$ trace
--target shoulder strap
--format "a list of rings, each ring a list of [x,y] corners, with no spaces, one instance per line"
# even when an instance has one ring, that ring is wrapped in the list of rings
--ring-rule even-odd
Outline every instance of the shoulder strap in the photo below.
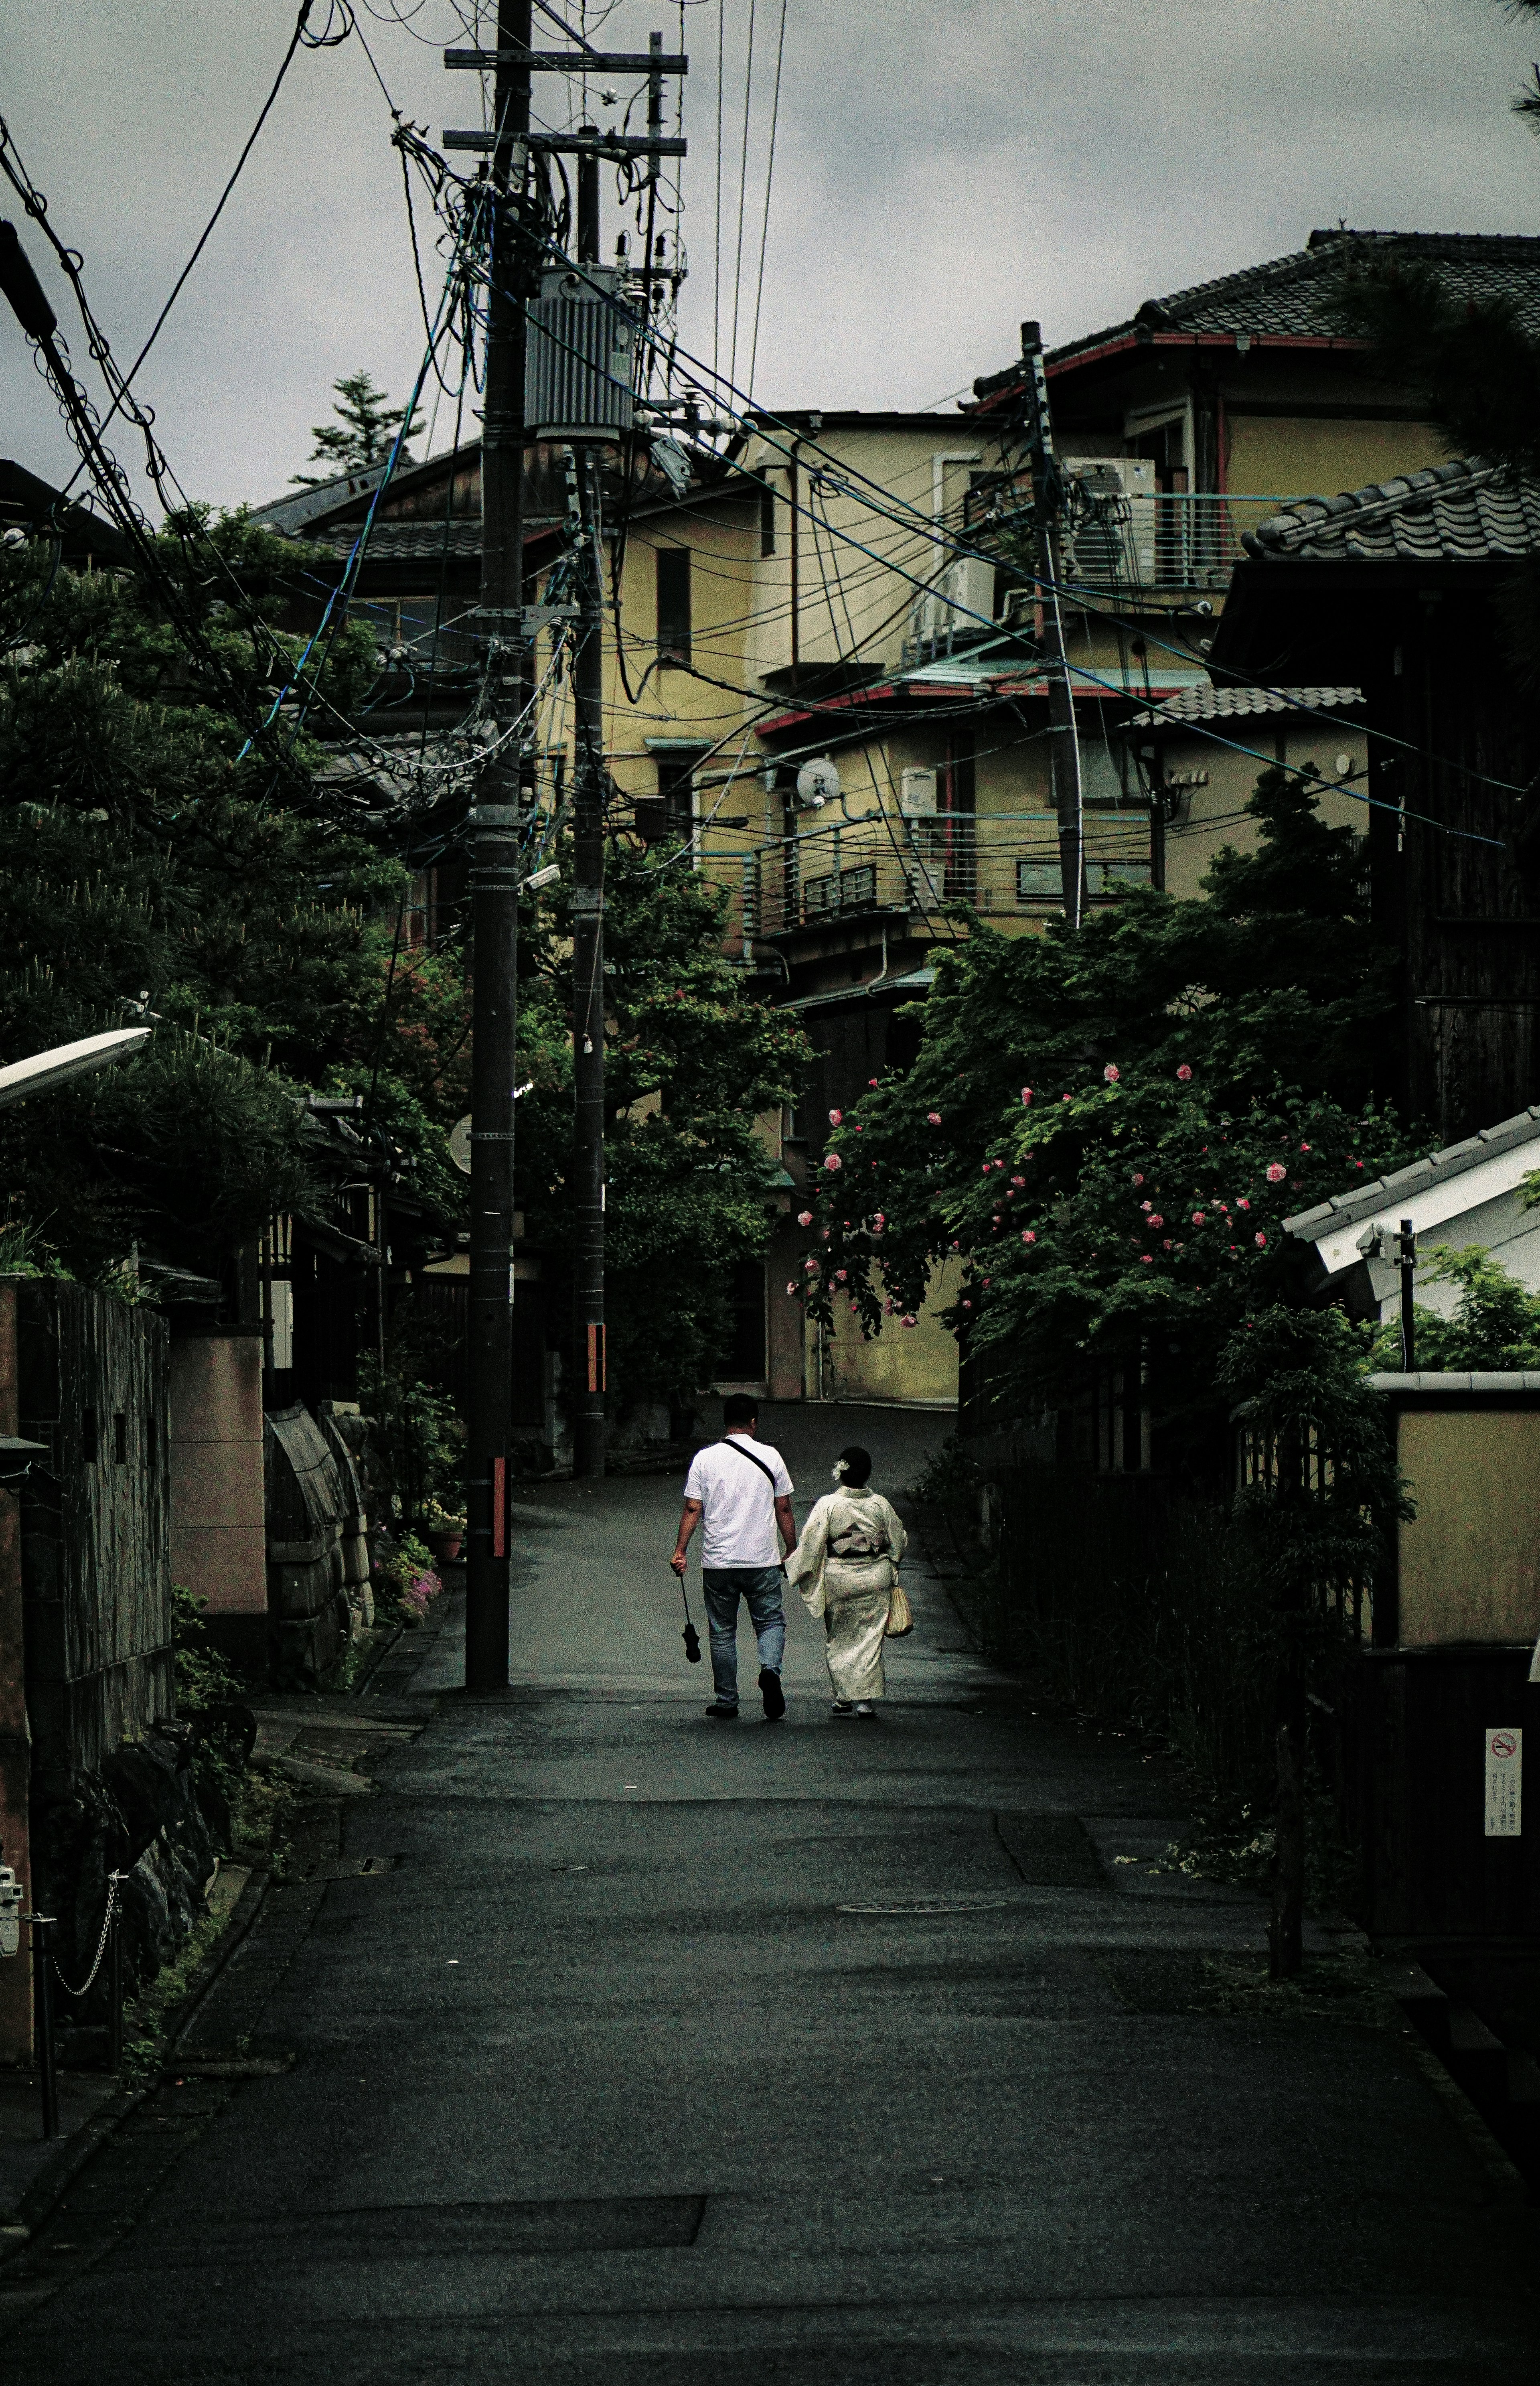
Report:
[[[716,1446],[732,1448],[757,1469],[770,1485],[773,1494],[775,1478],[771,1469],[753,1452],[745,1448],[742,1441],[730,1437],[722,1437]]]

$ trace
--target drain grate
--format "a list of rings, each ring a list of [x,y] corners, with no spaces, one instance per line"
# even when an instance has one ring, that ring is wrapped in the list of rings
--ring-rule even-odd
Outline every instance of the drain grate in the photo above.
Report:
[[[313,2255],[323,2249],[342,2259],[359,2248],[378,2244],[381,2224],[387,2224],[416,2260],[432,2256],[504,2254],[513,2256],[557,2253],[600,2253],[684,2248],[694,2244],[705,2213],[705,2196],[675,2195],[528,2202],[496,2201],[425,2205],[408,2204],[373,2206],[307,2215],[306,2242]]]
[[[1009,1895],[984,1895],[971,1899],[920,1898],[887,1903],[842,1903],[835,1908],[838,1913],[858,1916],[919,1916],[995,1912],[1008,1909],[1019,1901]]]

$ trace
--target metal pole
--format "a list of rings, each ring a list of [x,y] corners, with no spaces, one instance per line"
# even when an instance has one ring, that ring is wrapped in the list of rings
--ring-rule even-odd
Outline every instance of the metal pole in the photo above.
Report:
[[[51,1953],[48,1937],[56,1917],[34,1913],[27,1916],[31,1931],[36,2041],[42,2097],[42,2136],[49,2141],[60,2135],[51,1988]]]
[[[576,752],[574,803],[573,1005],[576,1188],[574,1471],[579,1476],[601,1477],[606,1470],[604,923],[603,808],[605,785],[599,476],[596,451],[585,444],[578,457],[582,545],[579,622],[573,675]]]
[[[1398,1259],[1400,1271],[1401,1300],[1401,1327],[1403,1371],[1409,1374],[1416,1372],[1415,1343],[1415,1300],[1416,1237],[1412,1220],[1404,1217],[1400,1223]]]
[[[109,2034],[108,2068],[115,2075],[121,2071],[123,2044],[122,1886],[127,1875],[115,1869],[109,1877],[109,1892],[115,1897],[108,1952],[108,2027]],[[119,1848],[119,1864],[123,1852]]]
[[[530,124],[530,69],[517,60],[532,46],[532,0],[499,0],[495,116],[498,138],[491,163],[487,357],[482,456],[482,546],[481,599],[493,679],[492,711],[502,743],[482,781],[470,818],[473,1016],[468,1378],[467,1689],[490,1692],[507,1686],[508,1674],[507,1473],[512,1413],[514,1174],[518,898],[522,739],[507,737],[524,704],[522,505],[525,315],[516,286],[516,209],[509,200],[518,138]]]
[[[1061,561],[1058,530],[1059,488],[1039,324],[1031,320],[1021,326],[1029,442],[1041,579],[1042,643],[1049,709],[1051,772],[1060,852],[1062,898],[1068,924],[1077,929],[1082,920],[1083,883],[1083,805],[1081,763],[1071,687],[1066,659],[1060,595]]]

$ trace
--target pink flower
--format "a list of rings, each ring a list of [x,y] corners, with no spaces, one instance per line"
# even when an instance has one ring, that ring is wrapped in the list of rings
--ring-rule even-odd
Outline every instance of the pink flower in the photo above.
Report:
[[[1110,1084],[1117,1084],[1120,1080],[1121,1073],[1117,1065],[1109,1062],[1104,1069],[1104,1080]]]
[[[805,1228],[810,1225],[813,1222],[813,1213],[809,1211],[804,1211],[798,1213],[797,1220],[798,1224]]]
[[[1176,1073],[1178,1081],[1183,1083],[1190,1082],[1193,1074],[1190,1065],[1184,1063],[1180,1065]]]
[[[1300,1146],[1300,1151],[1303,1153],[1309,1153],[1313,1148],[1308,1143],[1302,1142]]]
[[[823,1163],[825,1170],[832,1173],[839,1171],[843,1165],[842,1157],[837,1153],[831,1153],[826,1156]]]
[[[1276,1184],[1283,1180],[1287,1173],[1285,1168],[1282,1163],[1274,1162],[1269,1165],[1266,1171],[1266,1178],[1269,1183]]]
[[[1153,1255],[1148,1253],[1145,1253],[1141,1255],[1142,1257],[1142,1262],[1146,1264],[1153,1264]]]
[[[786,1287],[786,1292],[788,1296],[795,1296],[798,1288],[795,1281],[788,1283]]]
[[[1027,1181],[1023,1175],[1013,1175],[1010,1181],[1013,1187],[1020,1188],[1024,1188]]]
[[[1149,1216],[1148,1224],[1152,1229],[1158,1230],[1165,1223],[1162,1215],[1152,1212]]]
[[[855,1128],[855,1132],[858,1135],[864,1131],[864,1126],[858,1123]]]
[[[1235,1206],[1239,1210],[1244,1212],[1249,1210],[1250,1204],[1247,1199],[1242,1198],[1237,1199]]]
[[[961,1308],[965,1310],[971,1310],[972,1304],[970,1300],[964,1299],[960,1304]]]
[[[820,1238],[824,1240],[830,1240],[832,1230],[827,1226],[820,1229]]]
[[[982,1280],[983,1286],[987,1288],[992,1284],[992,1279],[986,1277]]]
[[[1169,1252],[1174,1247],[1171,1238],[1165,1238],[1161,1247]]]
[[[1146,1198],[1140,1205],[1142,1211],[1148,1212],[1152,1210],[1152,1202]]]
[[[890,1296],[884,1300],[883,1313],[890,1316],[895,1313],[895,1304]]]
[[[1354,1159],[1351,1163],[1356,1169],[1360,1170],[1365,1166],[1361,1160]]]
[[[995,1213],[992,1217],[992,1224],[997,1229],[1003,1223],[1000,1213]]]
[[[816,1257],[809,1257],[804,1263],[805,1273],[816,1275],[819,1271],[820,1262]]]
[[[869,1081],[869,1088],[875,1089],[878,1086],[879,1080],[872,1079]]]
[[[880,1211],[874,1213],[874,1225],[878,1230],[886,1224],[885,1214]]]
[[[940,1113],[933,1111],[927,1113],[928,1124],[940,1124],[942,1122]]]
[[[1254,1237],[1255,1244],[1258,1248],[1266,1248],[1268,1241],[1267,1234],[1258,1231]]]
[[[1027,1086],[1021,1089],[1020,1099],[1023,1106],[1030,1106],[1033,1099],[1033,1087]]]
[[[839,1109],[832,1109],[828,1114],[830,1125],[837,1127],[842,1122],[843,1114]]]
[[[992,1173],[993,1163],[986,1161],[983,1165],[982,1174],[988,1174]]]
[[[1200,1211],[1193,1213],[1192,1220],[1193,1224],[1200,1225],[1205,1223],[1205,1213]]]
[[[1071,1102],[1071,1098],[1068,1093],[1061,1097],[1061,1103],[1067,1106]]]
[[[1145,1180],[1143,1174],[1135,1174],[1133,1178],[1133,1182],[1135,1187],[1141,1186]]]
[[[913,1329],[917,1325],[918,1321],[916,1316],[912,1313],[903,1315],[900,1319],[900,1326],[906,1329]]]
[[[847,1271],[843,1268],[835,1272],[835,1280],[842,1283],[847,1281]]]
[[[1025,1230],[1020,1237],[1024,1245],[1033,1245],[1036,1239],[1035,1232],[1032,1230]]]

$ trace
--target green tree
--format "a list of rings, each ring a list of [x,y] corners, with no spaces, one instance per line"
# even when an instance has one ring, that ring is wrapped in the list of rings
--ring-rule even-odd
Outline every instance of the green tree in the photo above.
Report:
[[[1007,938],[976,920],[968,941],[940,960],[913,1072],[886,1079],[832,1127],[804,1272],[807,1305],[831,1328],[871,1334],[916,1313],[936,1264],[955,1257],[961,1280],[947,1318],[1019,1406],[1040,1405],[1098,1363],[1148,1366],[1158,1411],[1169,1424],[1212,1417],[1217,1354],[1245,1314],[1287,1297],[1300,1252],[1281,1231],[1283,1217],[1412,1156],[1406,1133],[1375,1094],[1388,1057],[1389,959],[1368,925],[1357,840],[1322,823],[1312,799],[1282,772],[1265,772],[1250,803],[1260,832],[1256,852],[1218,856],[1205,903],[1135,889],[1073,935],[1057,923],[1043,936]]]
[[[333,383],[335,422],[312,426],[311,460],[320,460],[328,469],[320,475],[294,475],[291,484],[315,487],[349,471],[384,462],[406,419],[407,408],[387,406],[387,393],[376,387],[368,370],[361,369]],[[402,435],[403,462],[411,460],[406,451],[408,442],[421,435],[421,420],[416,409]]]
[[[725,1345],[732,1267],[764,1251],[776,1167],[755,1120],[793,1099],[811,1051],[795,1019],[746,995],[739,973],[720,956],[725,893],[678,860],[615,843],[607,859],[607,1288],[609,1390],[617,1412],[645,1399],[685,1402],[708,1381]],[[535,1086],[520,1107],[519,1181],[530,1237],[555,1258],[558,1287],[569,1285],[573,1224],[567,1185],[572,1152],[570,883],[566,876],[520,942],[527,974],[521,993],[521,1072]]]
[[[288,578],[305,559],[240,518],[169,526],[156,548],[206,629],[208,656],[188,658],[139,584],[106,574],[60,574],[44,602],[29,557],[0,559],[0,609],[26,607],[29,642],[0,680],[0,806],[8,867],[0,878],[0,1047],[11,1057],[130,1022],[142,1000],[159,1022],[155,1041],[136,1062],[0,1112],[0,1148],[14,1224],[42,1236],[77,1273],[101,1275],[137,1243],[150,1251],[212,1263],[274,1208],[303,1211],[318,1198],[313,1134],[299,1101],[303,1091],[374,1090],[373,1116],[410,1152],[432,1204],[455,1218],[463,1197],[444,1152],[442,1129],[463,1107],[466,1000],[453,958],[391,970],[390,946],[405,871],[319,813],[302,739],[286,763],[248,746],[249,725],[298,650],[276,625]],[[344,718],[373,670],[368,633],[344,629],[319,671],[319,701]],[[230,576],[208,570],[210,541],[229,563]]]
[[[1514,1372],[1540,1368],[1540,1299],[1514,1278],[1485,1247],[1437,1245],[1426,1253],[1420,1272],[1423,1284],[1446,1283],[1460,1287],[1453,1311],[1448,1315],[1418,1303],[1415,1310],[1416,1356],[1419,1369],[1435,1372]],[[1398,1316],[1383,1325],[1374,1341],[1374,1362],[1382,1369],[1397,1371],[1403,1363]]]

